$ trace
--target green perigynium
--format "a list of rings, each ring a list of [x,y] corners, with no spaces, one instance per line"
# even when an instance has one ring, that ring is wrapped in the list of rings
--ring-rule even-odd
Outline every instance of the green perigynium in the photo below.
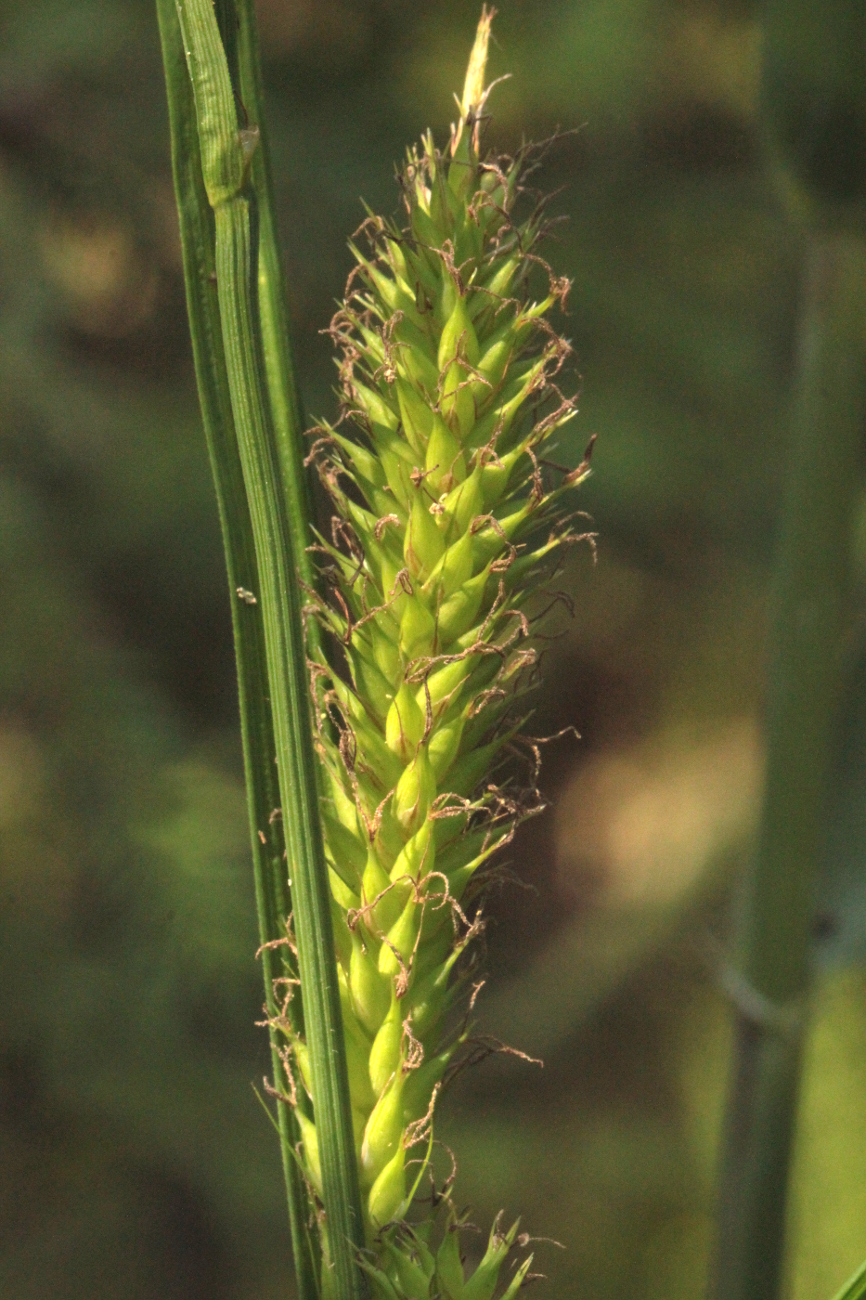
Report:
[[[566,297],[567,281],[554,279],[536,251],[544,226],[539,208],[518,220],[527,150],[510,160],[479,157],[490,12],[483,12],[456,124],[444,155],[428,135],[409,156],[402,178],[406,226],[371,216],[361,229],[371,251],[353,249],[358,263],[331,331],[342,351],[340,374],[344,419],[315,431],[314,457],[335,509],[330,537],[320,539],[321,595],[311,595],[309,613],[322,624],[324,650],[312,667],[325,830],[355,1136],[370,1257],[366,1265],[375,1295],[490,1300],[516,1232],[493,1231],[485,1258],[467,1281],[460,1261],[459,1224],[453,1211],[435,1253],[424,1229],[402,1225],[429,1159],[436,1097],[467,1040],[466,1018],[455,1009],[471,968],[465,949],[481,927],[477,901],[484,867],[538,800],[533,777],[525,791],[500,771],[519,743],[522,707],[537,671],[534,619],[548,602],[538,597],[574,535],[563,499],[588,471],[586,462],[569,474],[546,462],[552,437],[575,411],[553,382],[571,350],[546,322],[546,314]],[[321,1190],[315,1124],[301,1113],[303,1168],[313,1189]],[[309,1063],[303,1038],[290,1030],[292,1086],[310,1088]],[[528,1262],[513,1276],[507,1295],[520,1287]],[[530,294],[535,282],[545,285],[538,302]]]

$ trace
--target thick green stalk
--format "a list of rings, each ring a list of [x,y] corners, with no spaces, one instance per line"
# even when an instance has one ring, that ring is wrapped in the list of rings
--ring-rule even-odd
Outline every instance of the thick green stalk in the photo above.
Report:
[[[322,845],[297,564],[270,419],[256,309],[257,259],[247,174],[255,136],[238,128],[229,70],[210,0],[181,0],[178,7],[197,113],[203,177],[215,219],[217,288],[230,391],[257,557],[279,780],[292,875],[295,933],[304,999],[304,1013],[334,1296],[348,1300],[363,1293],[363,1281],[356,1260],[363,1238],[330,910],[328,881]]]
[[[239,692],[239,708],[266,1004],[271,1021],[277,1018],[273,981],[283,973],[278,951],[269,946],[283,938],[290,907],[281,825],[270,817],[280,798],[272,758],[274,747],[261,609],[242,594],[259,590],[258,569],[233,419],[215,283],[213,222],[202,178],[194,104],[174,0],[156,0],[166,80],[174,178],[177,199],[190,329],[200,403],[219,511],[228,575]],[[300,1300],[314,1300],[316,1289],[306,1226],[310,1205],[293,1150],[300,1137],[292,1110],[280,1105],[277,1116]],[[274,1024],[270,1031],[273,1076],[276,1084],[282,1074],[279,1031]]]
[[[793,408],[793,437],[778,551],[767,723],[768,752],[764,809],[759,845],[743,901],[736,967],[729,987],[739,1007],[733,1079],[723,1164],[715,1293],[718,1300],[777,1300],[782,1276],[787,1179],[795,1120],[804,1018],[809,981],[809,951],[816,869],[823,845],[830,752],[842,666],[852,505],[858,477],[864,418],[864,344],[866,337],[866,249],[860,241],[839,234],[813,237],[805,281],[798,375]]]

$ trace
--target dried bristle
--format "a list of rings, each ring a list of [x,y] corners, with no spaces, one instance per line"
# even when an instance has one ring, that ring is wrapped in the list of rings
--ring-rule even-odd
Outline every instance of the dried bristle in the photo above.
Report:
[[[463,125],[471,119],[475,119],[475,149],[479,148],[477,119],[482,109],[485,96],[485,81],[489,42],[492,22],[497,10],[484,4],[468,65],[460,107],[461,118],[452,140],[452,154],[458,145]]]
[[[484,10],[471,58],[458,121],[444,155],[428,136],[409,154],[402,178],[407,225],[371,216],[361,229],[371,252],[354,249],[357,265],[331,331],[340,348],[341,421],[316,429],[313,455],[336,510],[330,538],[319,539],[324,596],[310,599],[331,650],[313,669],[325,826],[357,1147],[373,1273],[384,1270],[394,1295],[457,1294],[449,1231],[436,1257],[385,1225],[404,1218],[429,1145],[436,1095],[467,1038],[458,1017],[448,1015],[471,964],[459,958],[481,927],[472,893],[479,871],[539,802],[534,785],[497,787],[493,774],[518,742],[523,700],[533,683],[537,658],[526,601],[537,596],[575,535],[564,512],[564,496],[589,471],[586,463],[570,473],[546,465],[544,449],[575,408],[553,382],[571,350],[544,319],[568,292],[535,252],[544,225],[539,207],[519,221],[516,212],[528,149],[514,159],[478,158],[477,119],[485,101],[484,77],[492,11]],[[514,1233],[494,1238],[477,1294],[490,1297]],[[306,1121],[303,1153],[308,1179],[316,1187],[315,1128]],[[299,1081],[306,1085],[305,1050],[298,1040],[293,1057]],[[540,302],[528,297],[531,273],[548,282]]]

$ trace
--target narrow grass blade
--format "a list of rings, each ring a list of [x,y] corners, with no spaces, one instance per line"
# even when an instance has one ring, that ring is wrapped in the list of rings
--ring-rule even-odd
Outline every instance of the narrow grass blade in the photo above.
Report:
[[[849,611],[847,575],[852,516],[866,406],[864,359],[866,352],[866,245],[842,233],[812,237],[805,280],[799,362],[792,417],[793,433],[777,556],[767,723],[768,760],[760,842],[743,900],[736,970],[729,982],[740,1012],[722,1173],[716,1300],[777,1300],[781,1285],[788,1172],[794,1131],[802,1040],[809,981],[809,951],[816,871],[823,847],[830,760]]]
[[[251,599],[259,584],[251,521],[246,500],[226,372],[215,283],[213,219],[202,179],[195,110],[174,0],[156,0],[167,88],[174,179],[178,208],[189,319],[199,397],[218,505],[228,575],[239,692],[239,703],[255,887],[266,1002],[270,1016],[275,1017],[274,979],[283,973],[279,950],[265,946],[283,939],[290,906],[281,824],[270,817],[280,800],[273,761],[274,741],[268,694],[266,659],[261,610]],[[293,1114],[287,1106],[278,1107],[278,1123],[300,1300],[315,1300],[314,1268],[305,1226],[310,1212],[307,1194],[292,1151],[299,1138]],[[282,1076],[277,1029],[270,1030],[274,1082]]]
[[[330,911],[329,887],[323,852],[297,563],[271,423],[257,313],[257,258],[256,235],[247,176],[256,136],[238,125],[228,66],[210,0],[182,0],[178,8],[195,100],[204,183],[214,212],[217,287],[230,393],[257,556],[262,609],[282,806],[291,865],[295,932],[304,1000],[304,1014],[335,1300],[349,1300],[364,1293],[364,1282],[356,1261],[363,1235]]]

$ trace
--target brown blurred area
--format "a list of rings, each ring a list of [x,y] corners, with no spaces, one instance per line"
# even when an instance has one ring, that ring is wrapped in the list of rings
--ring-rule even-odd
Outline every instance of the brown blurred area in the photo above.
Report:
[[[574,283],[563,328],[574,344],[581,410],[557,454],[575,465],[595,432],[594,473],[581,498],[598,545],[577,550],[563,581],[576,615],[557,619],[532,728],[539,737],[578,729],[544,746],[543,788],[551,808],[524,826],[508,852],[509,876],[488,900],[487,985],[478,1003],[478,1029],[545,1061],[543,1069],[502,1053],[461,1078],[443,1104],[438,1136],[459,1156],[458,1196],[484,1231],[500,1208],[541,1239],[539,1296],[684,1300],[700,1297],[711,1238],[714,1170],[726,1067],[728,1008],[717,984],[736,879],[750,851],[760,804],[768,578],[782,472],[803,238],[778,198],[762,148],[759,109],[760,14],[751,0],[501,0],[492,73],[513,75],[495,91],[490,141],[503,150],[559,131],[539,178],[560,216],[546,254]],[[186,324],[155,16],[147,0],[5,0],[0,13],[0,1079],[0,1293],[13,1299],[244,1300],[290,1294],[291,1273],[276,1142],[254,1093],[267,1067],[244,817],[229,619],[216,514],[196,405]],[[327,324],[351,265],[345,242],[370,207],[396,211],[395,163],[426,126],[446,130],[478,12],[463,0],[261,0],[260,17],[280,214],[303,399],[311,417],[335,412]],[[797,1159],[790,1296],[826,1300],[866,1252],[866,1080],[863,867],[853,832],[845,871],[831,882]],[[855,827],[866,790],[857,742],[847,751],[840,825]]]

